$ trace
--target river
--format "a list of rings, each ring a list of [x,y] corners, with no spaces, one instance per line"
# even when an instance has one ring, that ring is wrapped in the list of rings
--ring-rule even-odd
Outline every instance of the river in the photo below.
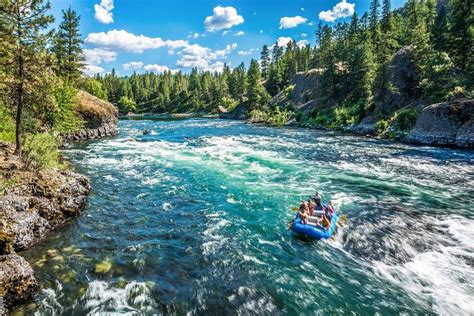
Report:
[[[17,310],[40,315],[62,314],[73,315],[116,313],[143,314],[321,314],[431,314],[474,315],[474,151],[415,146],[323,131],[255,126],[238,121],[211,119],[188,119],[184,120],[121,120],[119,137],[79,144],[65,151],[65,155],[76,170],[90,177],[93,188],[85,214],[33,249],[22,253],[34,267],[43,289],[36,301]],[[296,213],[290,209],[316,190],[325,201],[332,200],[348,220],[333,239],[317,242],[294,236],[286,226]],[[141,135],[144,128],[151,130],[151,135]]]

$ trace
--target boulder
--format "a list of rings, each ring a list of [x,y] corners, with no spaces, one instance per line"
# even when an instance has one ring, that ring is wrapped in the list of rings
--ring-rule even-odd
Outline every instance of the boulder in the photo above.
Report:
[[[435,104],[425,107],[421,113],[414,127],[405,140],[409,142],[434,145],[454,146],[474,148],[474,99],[460,99],[458,100]]]
[[[26,301],[32,297],[36,293],[39,288],[39,286],[34,276],[33,270],[26,260],[17,254],[13,253],[14,254],[4,255],[0,256],[0,315],[6,315],[8,309],[15,305]]]

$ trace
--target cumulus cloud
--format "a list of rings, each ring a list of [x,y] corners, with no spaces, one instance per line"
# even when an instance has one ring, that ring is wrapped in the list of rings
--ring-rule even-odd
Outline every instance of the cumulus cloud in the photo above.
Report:
[[[309,43],[309,41],[307,40],[299,40],[296,44],[298,45],[296,46],[303,47],[304,47],[308,45]]]
[[[90,33],[85,40],[86,43],[100,46],[108,48],[137,53],[141,53],[147,49],[155,49],[163,47],[167,47],[169,49],[175,49],[185,47],[190,44],[184,40],[163,40],[162,38],[158,37],[153,38],[142,35],[136,35],[123,30],[112,30],[107,32]]]
[[[106,24],[114,23],[112,10],[114,9],[114,1],[112,0],[101,0],[100,4],[96,4],[94,5],[95,13],[95,18],[100,22]]]
[[[309,36],[305,33],[302,33],[301,36],[302,37],[306,37]]]
[[[169,67],[162,65],[153,64],[149,64],[144,66],[144,69],[151,72],[158,73],[162,73],[168,71],[174,73],[178,72],[180,70],[174,69],[170,69]]]
[[[280,20],[280,29],[285,29],[294,28],[301,24],[306,23],[307,21],[307,19],[303,17],[299,16],[296,16],[292,17],[282,17]]]
[[[94,65],[98,65],[104,62],[106,63],[111,62],[116,60],[117,54],[116,52],[104,49],[96,48],[92,49],[84,49],[84,53],[86,58],[86,62],[89,64]]]
[[[92,76],[99,73],[103,73],[105,71],[102,67],[94,65],[85,65],[83,69],[84,73],[89,76]]]
[[[276,42],[277,42],[278,46],[283,47],[281,46],[286,47],[288,43],[292,41],[292,38],[290,37],[279,37]]]
[[[234,7],[230,6],[226,7],[218,6],[213,9],[213,15],[205,18],[204,24],[207,31],[213,32],[231,28],[236,25],[242,24],[244,22],[244,18],[240,15],[238,15],[237,11]]]
[[[243,31],[239,31],[234,34],[236,36],[241,36],[245,35],[245,32]]]
[[[139,61],[131,61],[133,62],[126,63],[122,65],[124,70],[135,70],[142,69],[144,65],[144,63]]]
[[[355,3],[349,3],[345,0],[341,0],[341,2],[337,3],[332,9],[332,10],[323,11],[319,13],[319,19],[328,22],[334,22],[336,19],[348,17],[353,15],[354,13],[355,7]]]
[[[228,44],[224,49],[213,51],[207,47],[203,47],[197,44],[190,45],[178,53],[182,56],[177,62],[177,66],[188,68],[192,68],[196,67],[200,70],[213,72],[222,70],[224,63],[215,60],[225,58],[228,54],[237,48],[237,43],[232,44]]]

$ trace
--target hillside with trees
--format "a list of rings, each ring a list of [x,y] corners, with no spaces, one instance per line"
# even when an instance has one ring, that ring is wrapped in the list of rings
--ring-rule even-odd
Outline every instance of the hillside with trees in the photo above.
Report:
[[[294,41],[289,42],[286,47],[263,45],[260,61],[252,60],[248,69],[242,64],[232,70],[226,65],[221,73],[200,72],[194,68],[190,73],[136,74],[126,77],[118,77],[114,71],[104,76],[98,76],[83,83],[82,88],[117,105],[122,113],[181,113],[186,112],[217,113],[220,109],[229,112],[239,105],[240,112],[244,108],[247,116],[253,121],[282,124],[293,118],[303,125],[314,124],[325,127],[337,127],[359,123],[369,114],[378,118],[378,131],[383,132],[388,126],[396,111],[408,105],[417,103],[426,105],[464,96],[469,98],[473,95],[474,67],[472,59],[474,55],[474,33],[472,3],[461,0],[438,1],[434,0],[409,0],[403,7],[393,11],[389,0],[372,0],[369,11],[361,16],[354,14],[350,21],[329,25],[319,24],[316,30],[317,42],[313,45],[300,46]],[[319,90],[318,106],[299,114],[291,100],[281,103],[270,102],[271,98],[282,94],[289,96],[294,88],[293,80],[296,74],[309,71],[318,74],[319,85],[308,88]],[[406,109],[403,118],[409,126],[413,125],[420,108]],[[403,85],[410,88],[408,100],[398,97],[405,92],[399,90],[395,80],[404,81]],[[401,77],[396,73],[400,67],[409,67],[411,72]]]

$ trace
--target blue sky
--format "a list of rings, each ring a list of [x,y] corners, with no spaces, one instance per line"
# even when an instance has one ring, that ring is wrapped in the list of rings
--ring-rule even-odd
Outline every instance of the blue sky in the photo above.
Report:
[[[100,72],[110,72],[114,67],[120,75],[149,71],[160,72],[167,70],[188,72],[193,66],[203,70],[220,71],[225,62],[235,68],[242,60],[247,66],[251,58],[259,58],[261,48],[265,43],[270,45],[277,41],[283,43],[291,38],[303,44],[308,40],[312,45],[315,40],[314,31],[320,20],[330,24],[349,19],[352,12],[363,14],[369,7],[369,0],[252,0],[229,1],[195,0],[50,0],[57,25],[61,18],[61,10],[70,6],[81,15],[81,30],[85,45],[89,74]],[[403,4],[404,0],[392,0],[392,5],[395,9]]]

